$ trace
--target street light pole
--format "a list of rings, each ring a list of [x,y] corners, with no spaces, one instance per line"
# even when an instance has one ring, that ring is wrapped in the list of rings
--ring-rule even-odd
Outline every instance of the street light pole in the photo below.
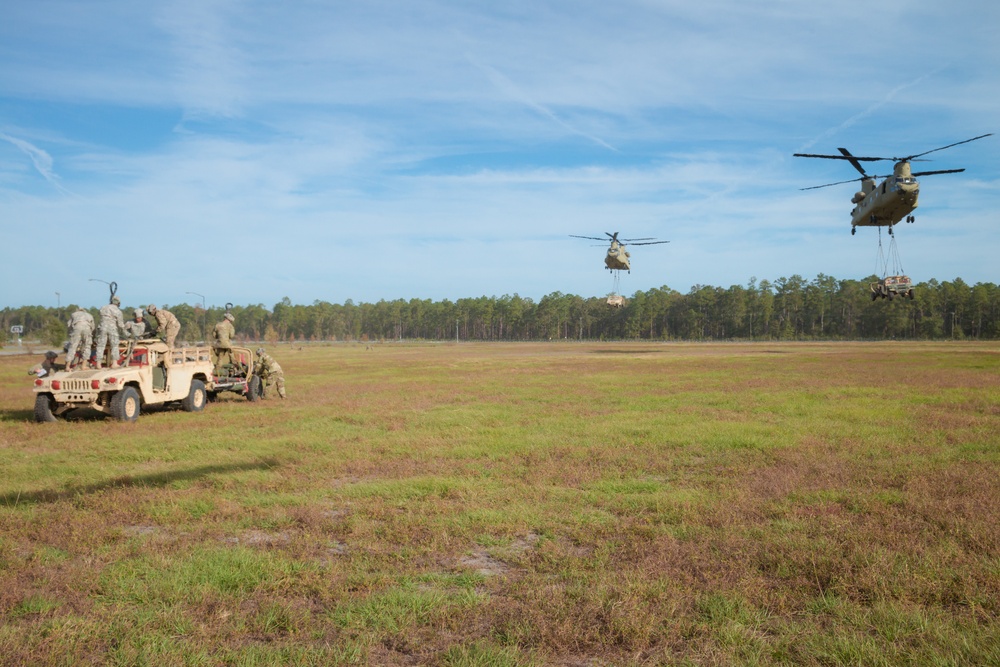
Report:
[[[203,315],[203,337],[207,335],[207,312],[205,306],[205,296],[201,294],[196,292],[189,291],[185,293],[201,297]]]

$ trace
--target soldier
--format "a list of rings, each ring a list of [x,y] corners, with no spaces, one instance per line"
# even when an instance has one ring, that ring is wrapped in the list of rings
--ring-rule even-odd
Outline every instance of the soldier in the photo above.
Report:
[[[110,341],[110,356],[112,368],[118,368],[120,332],[125,333],[123,316],[119,308],[120,302],[118,296],[112,296],[110,303],[100,309],[100,323],[98,327],[96,365],[99,369],[106,359],[106,349]]]
[[[175,340],[180,330],[180,324],[176,317],[170,312],[164,309],[158,309],[155,305],[150,304],[145,311],[154,318],[157,324],[157,331],[161,338],[163,338],[169,347],[173,348]],[[150,325],[153,325],[151,320]]]
[[[34,375],[40,378],[62,370],[66,367],[62,364],[56,364],[55,360],[58,356],[56,352],[52,351],[46,352],[44,361],[34,367],[28,371],[28,375]]]
[[[263,397],[267,399],[269,387],[273,384],[276,388],[279,396],[282,400],[286,398],[284,379],[283,372],[279,364],[269,355],[265,352],[264,348],[258,348],[256,351],[258,358],[256,362],[254,371],[256,375],[260,376],[263,384]]]
[[[146,323],[143,319],[143,312],[141,308],[136,308],[134,311],[134,319],[125,323],[125,329],[128,336],[135,339],[141,338],[145,335],[146,329]]]
[[[224,319],[215,325],[213,332],[213,336],[214,340],[213,347],[217,357],[217,365],[221,367],[225,363],[233,364],[232,345],[232,339],[235,337],[234,316],[228,312],[224,314]],[[225,356],[226,361],[222,362]]]
[[[72,314],[68,322],[70,333],[69,343],[67,348],[66,367],[71,369],[74,365],[75,357],[79,348],[83,359],[88,359],[93,342],[93,335],[95,327],[95,322],[93,316],[81,306]]]

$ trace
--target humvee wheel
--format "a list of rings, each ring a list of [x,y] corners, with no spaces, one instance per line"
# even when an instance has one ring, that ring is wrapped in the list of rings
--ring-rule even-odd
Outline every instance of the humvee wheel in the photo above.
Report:
[[[891,302],[894,298],[894,293],[891,291],[887,291],[887,297]]]
[[[261,378],[256,375],[252,375],[248,382],[246,396],[249,402],[254,402],[260,399],[262,394],[262,387]]]
[[[192,379],[190,390],[188,396],[182,400],[182,407],[185,411],[192,412],[200,411],[204,408],[207,401],[207,396],[204,383],[200,380],[196,379]]]
[[[910,300],[912,300],[915,298],[913,289],[912,288],[908,290],[907,295]]]
[[[46,394],[37,394],[34,410],[34,417],[36,422],[43,423],[50,423],[58,421],[52,411],[52,401],[50,396]]]
[[[141,401],[138,393],[133,386],[126,387],[113,397],[110,406],[110,410],[113,417],[120,421],[134,421],[138,418],[141,408]]]

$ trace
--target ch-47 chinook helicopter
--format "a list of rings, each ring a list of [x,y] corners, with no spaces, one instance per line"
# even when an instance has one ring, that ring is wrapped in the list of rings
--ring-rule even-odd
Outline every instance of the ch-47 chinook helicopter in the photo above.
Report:
[[[610,271],[617,271],[624,270],[630,273],[630,254],[626,249],[626,244],[637,245],[648,245],[669,243],[669,241],[656,240],[650,237],[633,239],[618,239],[619,232],[612,233],[604,232],[611,241],[605,259],[606,268]],[[608,240],[601,237],[594,237],[570,235],[572,237],[600,241]]]
[[[613,288],[607,299],[607,304],[613,308],[622,308],[625,304],[625,299],[619,292],[620,271],[624,270],[630,273],[630,254],[626,249],[626,243],[633,245],[649,245],[669,243],[669,241],[656,240],[650,237],[631,239],[618,239],[619,232],[612,233],[604,232],[611,241],[605,257],[606,268],[614,274]],[[594,237],[571,235],[571,237],[599,241],[608,241],[601,237]]]
[[[915,217],[911,214],[918,206],[919,184],[915,177],[931,175],[964,172],[965,168],[912,172],[910,162],[928,154],[991,136],[990,133],[913,155],[902,157],[872,157],[854,156],[846,148],[839,148],[841,155],[793,154],[798,157],[846,160],[861,174],[860,178],[801,189],[804,190],[816,189],[858,181],[862,183],[861,190],[854,195],[851,202],[856,205],[852,212],[852,235],[856,233],[856,226],[888,226],[890,236],[893,232],[893,226],[903,220],[909,223],[915,222]],[[860,162],[893,161],[895,165],[892,176],[868,175]],[[877,179],[885,179],[880,183],[876,183]]]

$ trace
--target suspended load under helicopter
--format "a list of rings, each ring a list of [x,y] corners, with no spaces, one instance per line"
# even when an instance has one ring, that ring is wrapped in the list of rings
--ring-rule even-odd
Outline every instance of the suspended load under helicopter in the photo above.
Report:
[[[882,244],[881,231],[880,229],[877,259],[877,272],[880,268],[882,277],[878,282],[870,283],[871,300],[874,301],[880,298],[892,301],[895,297],[914,299],[914,292],[911,279],[905,275],[899,255],[894,234],[890,237],[888,258],[884,253]],[[893,275],[888,275],[890,260],[892,264]]]
[[[605,266],[614,276],[613,289],[607,300],[608,305],[613,308],[622,308],[625,304],[625,298],[619,294],[620,271],[630,272],[630,262],[631,256],[626,248],[626,244],[633,245],[647,245],[664,244],[669,242],[649,237],[630,239],[618,239],[619,232],[611,233],[605,232],[607,238],[572,235],[570,237],[606,242],[610,238],[610,243],[605,258]]]
[[[932,175],[964,172],[965,168],[912,172],[910,163],[928,154],[991,136],[990,133],[920,153],[903,157],[883,157],[855,156],[845,148],[839,148],[840,155],[803,154],[797,153],[792,155],[799,157],[846,160],[861,174],[860,178],[804,188],[802,190],[818,189],[857,181],[861,181],[861,188],[851,200],[855,207],[851,212],[852,236],[858,226],[889,226],[889,235],[893,235],[893,226],[904,220],[909,223],[916,222],[912,212],[918,207],[919,185],[917,177]],[[895,163],[891,177],[866,174],[861,162],[890,161]],[[879,184],[877,179],[884,179]]]

